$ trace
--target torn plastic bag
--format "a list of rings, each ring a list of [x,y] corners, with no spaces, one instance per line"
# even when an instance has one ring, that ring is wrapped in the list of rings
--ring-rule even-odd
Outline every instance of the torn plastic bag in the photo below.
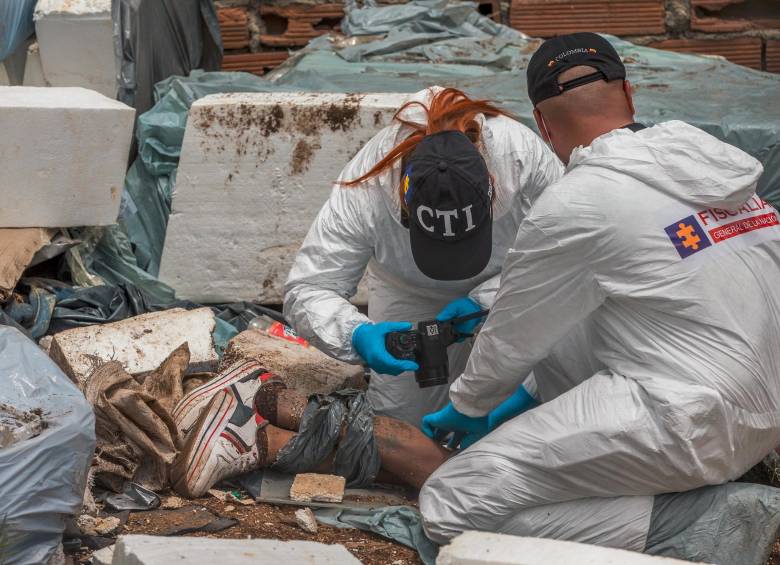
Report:
[[[728,483],[721,485],[705,487],[686,492],[660,495],[655,497],[645,551],[650,554],[721,565],[764,565],[780,530],[780,489],[763,485],[742,483]]]
[[[336,449],[334,464],[334,473],[346,478],[346,486],[353,488],[371,486],[381,466],[379,451],[373,436],[373,411],[362,391],[346,389],[327,395],[312,395],[304,411],[298,433],[279,452],[273,470],[291,474],[311,471]],[[339,442],[342,423],[346,424],[346,436]]]
[[[425,565],[433,565],[436,561],[438,546],[426,537],[422,525],[422,520],[418,509],[406,506],[389,506],[384,508],[374,509],[359,509],[355,508],[341,509],[324,508],[318,509],[314,512],[318,522],[340,528],[357,528],[365,531],[372,532],[416,550]]]
[[[66,517],[78,514],[82,505],[88,469],[95,446],[93,410],[76,387],[35,343],[13,328],[0,327],[0,401],[20,410],[41,410],[47,426],[40,435],[0,449],[0,527],[4,541],[0,548],[0,560],[6,565],[37,565],[47,562],[61,541]]]
[[[114,24],[115,52],[119,70],[119,99],[137,109],[139,116],[154,105],[153,88],[156,83],[171,76],[187,76],[193,69],[220,70],[222,59],[222,45],[216,10],[212,0],[113,0],[112,5],[112,20]]]
[[[14,52],[21,43],[35,31],[33,19],[33,14],[37,0],[0,0],[0,63]]]
[[[152,510],[159,507],[161,502],[159,496],[154,492],[138,484],[132,482],[128,482],[124,484],[123,492],[117,493],[102,489],[96,489],[95,499],[105,503],[107,511],[113,512],[132,511],[145,511]]]

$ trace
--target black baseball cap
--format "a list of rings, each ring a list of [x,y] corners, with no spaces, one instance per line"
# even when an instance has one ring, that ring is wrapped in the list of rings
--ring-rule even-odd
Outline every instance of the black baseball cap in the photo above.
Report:
[[[609,81],[626,78],[626,69],[618,53],[610,43],[600,35],[589,32],[580,32],[556,37],[546,40],[533,55],[527,67],[527,85],[529,97],[535,107],[544,100],[561,94],[567,90],[599,80]],[[595,69],[594,73],[559,84],[558,76],[565,71],[578,66],[588,66]]]
[[[405,201],[408,211],[406,222],[410,231],[411,250],[415,263],[423,274],[437,280],[464,280],[478,275],[488,264],[492,251],[492,183],[485,161],[475,145],[461,131],[443,131],[425,137],[411,153],[402,177]]]

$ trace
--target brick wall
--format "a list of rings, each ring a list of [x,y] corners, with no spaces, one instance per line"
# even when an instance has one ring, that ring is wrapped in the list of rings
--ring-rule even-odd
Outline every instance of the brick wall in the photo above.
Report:
[[[736,63],[756,69],[780,73],[780,0],[476,0],[480,12],[533,36],[546,37],[578,31],[596,31],[614,34],[644,45],[671,50],[722,56]],[[216,0],[226,50],[223,68],[227,70],[242,70],[261,75],[282,63],[292,50],[300,48],[318,35],[338,30],[343,13],[342,3],[337,0]],[[400,3],[404,0],[382,0],[383,4]]]
[[[621,36],[637,43],[663,49],[722,56],[736,63],[760,70],[780,73],[780,0],[511,0],[509,11],[509,24],[530,35],[545,37],[578,31],[597,31]]]

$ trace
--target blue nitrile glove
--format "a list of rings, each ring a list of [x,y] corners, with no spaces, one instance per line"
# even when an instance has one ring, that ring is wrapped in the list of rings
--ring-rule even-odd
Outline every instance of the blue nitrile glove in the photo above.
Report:
[[[479,304],[469,297],[462,297],[452,301],[437,315],[436,320],[441,322],[478,312],[483,309]],[[456,332],[464,334],[472,334],[477,325],[482,321],[482,318],[475,319],[460,323],[455,326]]]
[[[425,435],[436,441],[440,441],[446,437],[448,433],[453,432],[453,436],[449,445],[450,449],[456,447],[467,434],[480,434],[479,438],[488,433],[488,416],[478,417],[469,417],[458,412],[451,402],[441,410],[424,416],[422,422],[422,430]]]
[[[521,384],[516,391],[508,398],[490,412],[488,416],[489,424],[489,430],[493,431],[505,422],[526,411],[538,405],[538,403],[532,395]]]
[[[357,352],[370,368],[381,374],[397,375],[407,371],[419,371],[419,366],[415,361],[397,359],[387,351],[385,341],[386,334],[398,331],[408,331],[412,329],[412,324],[408,322],[381,322],[379,323],[365,323],[355,328],[352,334],[352,343]]]

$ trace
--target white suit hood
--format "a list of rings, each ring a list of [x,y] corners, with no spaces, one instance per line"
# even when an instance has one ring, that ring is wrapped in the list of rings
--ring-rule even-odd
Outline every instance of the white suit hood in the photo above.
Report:
[[[699,206],[724,208],[729,210],[738,208],[751,198],[763,169],[756,160],[734,146],[724,143],[703,131],[680,121],[670,121],[641,131],[641,135],[635,135],[629,130],[616,130],[598,138],[588,147],[574,149],[566,172],[580,166],[593,166],[632,176],[639,181],[684,202]]]

